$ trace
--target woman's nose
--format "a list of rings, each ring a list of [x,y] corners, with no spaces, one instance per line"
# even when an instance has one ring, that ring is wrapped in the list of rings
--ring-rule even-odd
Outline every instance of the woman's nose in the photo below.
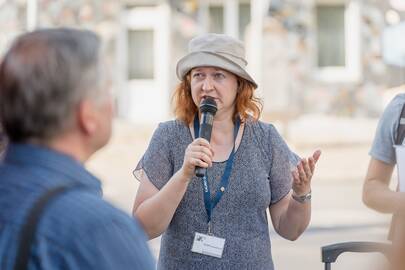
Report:
[[[204,80],[202,88],[202,90],[207,91],[213,90],[213,84],[212,80],[208,75]]]

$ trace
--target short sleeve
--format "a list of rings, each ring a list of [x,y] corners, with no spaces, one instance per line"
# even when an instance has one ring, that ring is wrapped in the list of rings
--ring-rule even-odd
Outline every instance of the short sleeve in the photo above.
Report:
[[[268,150],[270,154],[271,158],[271,163],[269,175],[269,179],[271,194],[271,204],[277,203],[281,199],[288,194],[291,189],[292,185],[292,172],[300,160],[300,157],[290,150],[290,149],[286,143],[273,125],[269,125],[268,130],[269,135],[268,142]]]
[[[396,130],[398,126],[398,122],[399,118],[405,99],[405,95],[397,95],[389,104],[383,113],[379,121],[373,142],[371,149],[369,153],[371,157],[386,163],[394,165],[396,162],[395,154],[395,150],[393,146],[395,143]]]
[[[146,175],[153,185],[154,184],[159,190],[163,187],[173,175],[173,163],[172,156],[170,150],[170,138],[173,131],[170,127],[170,122],[166,122],[164,123],[160,123],[158,127],[155,131],[150,142],[148,147],[146,151],[133,172],[134,176],[140,181],[142,174],[146,174]]]

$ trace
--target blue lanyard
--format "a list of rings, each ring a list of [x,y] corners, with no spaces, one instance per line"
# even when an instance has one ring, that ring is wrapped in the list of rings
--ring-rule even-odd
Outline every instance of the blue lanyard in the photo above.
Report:
[[[204,202],[208,218],[208,224],[210,225],[211,218],[213,210],[221,199],[228,185],[231,172],[235,155],[235,145],[236,139],[240,125],[240,118],[238,117],[235,124],[234,131],[234,144],[230,155],[227,161],[224,173],[221,179],[220,185],[219,185],[213,200],[211,200],[211,197],[209,183],[206,175],[203,177],[201,179],[203,187],[204,197]],[[194,131],[195,139],[199,137],[200,122],[199,124],[198,114],[194,119]],[[210,231],[210,226],[209,229]]]

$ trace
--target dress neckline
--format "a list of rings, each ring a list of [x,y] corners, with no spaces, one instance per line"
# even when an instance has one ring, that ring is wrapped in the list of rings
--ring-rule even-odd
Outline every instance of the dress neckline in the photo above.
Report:
[[[245,139],[245,131],[247,124],[246,126],[246,121],[241,124],[241,128],[243,126],[241,138],[239,143],[236,148],[236,145],[235,148],[235,155],[239,155],[237,154],[240,152],[239,150],[244,143]],[[186,126],[189,135],[190,143],[194,140],[192,133],[193,135],[193,133],[190,126]],[[224,164],[227,162],[228,158],[226,160],[218,161],[213,161],[214,164]],[[239,137],[239,132],[238,135]]]

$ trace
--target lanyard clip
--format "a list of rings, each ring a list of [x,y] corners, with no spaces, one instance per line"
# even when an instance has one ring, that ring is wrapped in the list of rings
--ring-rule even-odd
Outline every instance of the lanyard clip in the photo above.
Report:
[[[208,224],[208,230],[207,234],[210,235],[212,235],[212,228],[211,221],[209,221]]]

